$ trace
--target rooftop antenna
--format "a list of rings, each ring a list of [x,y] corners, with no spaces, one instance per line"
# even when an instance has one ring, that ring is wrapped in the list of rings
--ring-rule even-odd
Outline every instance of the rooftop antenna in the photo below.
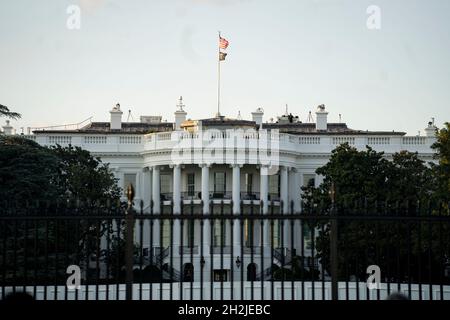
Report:
[[[133,121],[134,123],[134,117],[132,116],[131,109],[129,109],[128,113],[127,122],[129,122],[130,116]]]
[[[434,127],[435,122],[435,118],[434,117],[430,118],[432,119],[432,124]]]
[[[310,110],[307,118],[307,121],[305,122],[309,123],[313,123],[314,121],[312,114],[312,113]]]
[[[241,114],[239,109],[237,117],[238,120],[242,120]]]
[[[339,114],[339,123],[341,123],[341,114]]]
[[[285,107],[285,115],[288,115],[288,104],[286,104]]]

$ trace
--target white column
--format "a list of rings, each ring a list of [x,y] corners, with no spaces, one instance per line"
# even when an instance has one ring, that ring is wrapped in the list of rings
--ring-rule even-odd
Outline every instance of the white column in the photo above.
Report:
[[[181,166],[179,165],[174,165],[173,168],[173,213],[178,216],[181,212]],[[175,219],[173,225],[173,255],[175,256],[179,255],[179,247],[181,243],[180,232],[181,224],[179,219]]]
[[[153,213],[157,214],[161,213],[160,202],[161,197],[160,194],[160,170],[158,166],[154,166],[152,172],[152,198],[154,207],[153,208]]]
[[[289,210],[289,198],[288,196],[289,192],[288,188],[289,184],[288,173],[288,168],[286,167],[281,167],[280,170],[280,176],[281,174],[280,183],[280,197],[283,203],[282,208],[281,207],[283,215],[284,214],[288,214]],[[289,244],[289,231],[290,229],[289,224],[289,220],[283,220],[283,246],[288,248]]]
[[[153,203],[153,210],[150,205],[150,212],[154,214],[159,214],[160,212],[159,208],[160,208],[159,202],[159,168],[155,167],[149,167],[149,182],[150,188],[149,192],[150,198]],[[160,247],[160,239],[161,225],[159,219],[153,219],[153,248]],[[154,191],[156,190],[156,196]],[[158,186],[155,186],[156,183]],[[155,201],[156,198],[158,201]]]
[[[301,175],[298,169],[295,169],[294,180],[294,196],[295,194],[293,201],[294,199],[294,209],[295,213],[299,213],[301,209]]]
[[[149,168],[150,167],[144,167],[142,171],[141,192],[141,197],[143,201],[144,205],[144,211],[149,213],[150,209],[151,196],[150,192],[151,188],[150,182],[151,184],[151,174]]]
[[[202,181],[201,190],[201,196],[203,203],[203,214],[208,216],[209,212],[209,165],[205,164],[201,165],[202,170],[202,174],[201,183]],[[204,256],[208,255],[209,250],[212,240],[210,237],[211,232],[210,219],[204,219],[203,224],[203,244],[201,244],[203,247]],[[211,263],[208,260],[207,263]]]
[[[268,178],[269,180],[268,171],[268,167],[266,166],[261,166],[260,171],[260,200],[263,201],[262,213],[265,214],[269,213],[268,212]]]
[[[176,214],[180,214],[181,212],[181,166],[179,165],[174,165],[173,168],[173,192],[174,212]]]
[[[268,171],[268,167],[266,166],[261,166],[260,171],[260,199],[263,203],[262,210],[262,214],[264,215],[268,214],[268,178],[269,180]],[[261,237],[261,239],[263,242],[263,246],[267,247],[268,246],[270,245],[270,223],[267,219],[263,221],[263,233]]]
[[[240,165],[235,164],[231,166],[232,168],[232,185],[233,215],[240,215],[241,211],[240,200]],[[240,252],[241,240],[241,234],[240,236],[241,231],[240,220],[235,218],[233,225],[233,243],[234,249],[233,249],[236,254]]]
[[[240,214],[240,165],[236,164],[235,164],[233,165],[232,166],[232,191],[233,209],[233,213],[236,214]]]
[[[289,204],[288,209],[290,213],[292,208],[291,203],[293,204],[293,209],[295,213],[299,212],[300,206],[300,176],[298,170],[295,168],[291,168],[289,172]]]
[[[282,213],[287,213],[288,211],[288,168],[283,166],[284,167],[280,167],[280,199],[283,203],[282,209]]]
[[[201,183],[202,181],[201,190],[201,196],[203,203],[203,211],[204,215],[209,213],[209,166],[205,164],[201,165],[202,171],[202,176]]]

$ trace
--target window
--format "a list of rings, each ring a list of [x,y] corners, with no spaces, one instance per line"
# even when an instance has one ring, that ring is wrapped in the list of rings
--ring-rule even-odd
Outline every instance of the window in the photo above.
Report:
[[[225,172],[215,172],[214,175],[214,193],[223,194],[225,193],[226,189],[226,177]]]
[[[168,220],[163,220],[162,230],[162,247],[164,247],[165,248],[170,246],[170,221]]]
[[[270,236],[274,238],[271,239],[273,249],[274,248],[279,248],[281,245],[281,225],[280,221],[276,220],[273,223],[273,232],[272,230]]]
[[[279,195],[280,189],[280,177],[277,173],[277,175],[270,175],[269,178],[269,192],[270,194]]]
[[[251,247],[252,243],[253,235],[253,224],[250,220],[246,219],[245,218],[243,227],[244,229],[244,242],[246,247]],[[254,243],[253,244],[254,246]]]
[[[223,221],[217,220],[215,222],[214,220],[213,239],[213,245],[214,247],[218,247],[225,246],[225,224]]]
[[[245,189],[247,194],[252,194],[253,175],[250,173],[246,173],[245,176],[245,185],[246,189]]]
[[[195,190],[195,177],[194,173],[188,173],[187,176],[187,192],[190,197],[194,196]]]
[[[194,246],[195,228],[195,220],[189,220],[187,223],[187,245],[189,248],[193,248]]]
[[[164,194],[165,193],[170,193],[171,191],[171,176],[168,174],[161,174],[160,177],[160,192]]]
[[[194,280],[194,267],[192,263],[186,263],[185,265],[184,263],[183,274],[183,281],[190,282]]]
[[[247,281],[256,281],[256,271],[257,267],[255,263],[249,263],[247,267]]]
[[[214,273],[214,281],[217,282],[221,282],[228,281],[228,270],[224,269],[217,269],[219,270],[214,270],[213,275]]]
[[[131,183],[136,191],[136,174],[134,173],[126,173],[125,175],[124,173],[123,186],[124,194],[126,197],[127,188]]]

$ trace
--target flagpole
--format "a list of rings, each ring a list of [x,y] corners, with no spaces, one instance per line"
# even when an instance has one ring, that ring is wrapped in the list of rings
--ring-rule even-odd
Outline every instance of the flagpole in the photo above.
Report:
[[[221,79],[220,72],[220,31],[218,31],[219,38],[218,49],[218,91],[217,100],[218,98],[217,105],[217,117],[221,116],[220,115],[220,77]]]

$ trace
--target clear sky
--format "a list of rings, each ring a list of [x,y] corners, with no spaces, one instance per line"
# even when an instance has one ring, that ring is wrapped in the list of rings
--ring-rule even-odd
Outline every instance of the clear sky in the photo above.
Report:
[[[356,129],[405,131],[412,136],[423,130],[431,117],[435,117],[437,126],[450,119],[450,0],[438,0],[222,0],[0,0],[0,103],[23,115],[23,119],[11,122],[19,133],[20,127],[54,125],[79,122],[91,116],[94,121],[109,121],[109,110],[119,101],[126,120],[129,108],[135,120],[141,115],[160,115],[172,122],[178,96],[183,95],[189,118],[205,118],[215,115],[217,103],[217,70],[218,30],[229,40],[228,55],[222,66],[222,114],[235,118],[239,110],[244,118],[250,118],[250,112],[261,106],[265,111],[264,121],[283,113],[287,102],[290,111],[305,122],[309,110],[314,111],[319,104],[325,104],[329,112],[329,121],[338,121],[339,113],[350,128]],[[81,29],[69,30],[66,25],[69,15],[66,11],[71,4],[81,7]],[[369,15],[366,11],[371,4],[381,9],[381,29],[369,30],[366,24]]]

